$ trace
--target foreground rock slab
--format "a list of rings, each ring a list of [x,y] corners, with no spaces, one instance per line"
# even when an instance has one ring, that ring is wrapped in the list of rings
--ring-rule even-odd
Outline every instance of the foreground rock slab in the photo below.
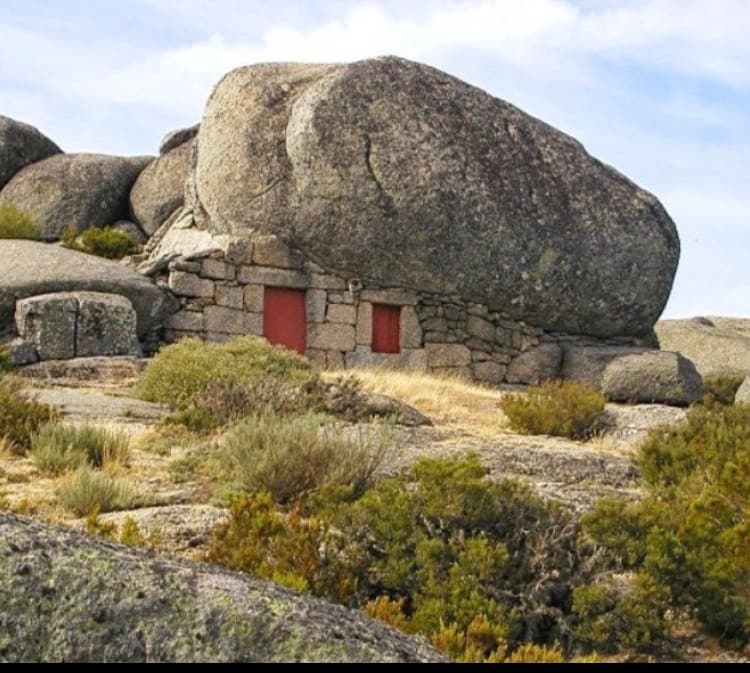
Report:
[[[424,643],[352,611],[220,568],[168,559],[145,551],[128,548],[63,528],[0,511],[0,661],[200,662],[303,661],[346,662],[413,662],[442,660],[442,656]]]

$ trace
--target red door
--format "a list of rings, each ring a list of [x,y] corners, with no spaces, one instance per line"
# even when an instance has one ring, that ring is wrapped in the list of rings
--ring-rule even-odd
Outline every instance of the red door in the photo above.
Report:
[[[299,353],[304,355],[306,346],[305,290],[275,287],[265,287],[264,294],[263,325],[263,334],[270,343],[284,346]]]
[[[378,353],[400,353],[400,334],[399,327],[401,307],[378,304],[373,304],[372,311],[372,351]]]

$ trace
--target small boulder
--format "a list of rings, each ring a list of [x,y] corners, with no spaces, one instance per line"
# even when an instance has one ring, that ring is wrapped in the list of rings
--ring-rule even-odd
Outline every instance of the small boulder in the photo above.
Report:
[[[19,300],[16,305],[16,325],[19,335],[33,346],[41,360],[59,360],[77,357],[131,355],[140,355],[140,350],[136,333],[136,314],[129,300],[122,296],[93,292],[76,293],[62,292],[40,295]]]
[[[641,353],[646,350],[642,348],[611,346],[593,346],[567,345],[563,348],[563,357],[561,373],[561,377],[583,383],[597,389],[601,389],[603,372],[608,364],[616,358],[621,356]]]
[[[58,146],[34,127],[7,117],[0,115],[0,189],[17,173],[26,166],[63,152]]]
[[[523,352],[511,361],[505,373],[505,380],[510,383],[518,383],[535,385],[545,380],[558,378],[560,374],[560,369],[562,362],[562,351],[559,345],[555,343],[544,343]]]
[[[200,123],[197,123],[192,126],[174,130],[165,134],[160,144],[159,149],[160,156],[165,154],[193,139],[198,134],[200,127]]]
[[[431,420],[413,407],[403,402],[384,395],[361,390],[357,387],[343,383],[328,383],[324,389],[322,399],[325,409],[330,413],[351,422],[367,421],[375,417],[391,419],[395,424],[414,427],[432,425]]]
[[[131,235],[139,244],[143,245],[148,241],[148,237],[144,232],[139,225],[134,222],[127,220],[119,220],[112,225],[112,229]]]
[[[74,296],[69,293],[52,293],[22,299],[17,302],[15,318],[18,334],[25,340],[33,344],[41,360],[69,359],[75,357],[76,345],[76,322],[78,305]]]
[[[602,391],[609,400],[621,402],[652,403],[661,403],[678,406],[686,406],[701,399],[703,392],[703,381],[692,362],[677,353],[665,351],[649,351],[643,353],[621,356],[614,359],[605,367],[602,377]]]
[[[130,193],[130,211],[133,218],[150,237],[177,208],[184,204],[184,185],[190,169],[190,159],[194,141],[189,141],[153,160],[139,175]]]
[[[114,356],[121,355],[141,355],[136,331],[137,317],[130,301],[124,296],[94,292],[79,292],[74,294],[78,304],[76,331],[76,357]]]
[[[742,383],[736,392],[735,397],[735,404],[750,404],[750,375],[744,379]]]
[[[0,191],[0,199],[10,201],[20,208],[31,212],[45,240],[58,240],[66,228],[73,228],[77,233],[93,226],[107,226],[127,216],[129,192],[139,173],[151,161],[150,157],[122,157],[93,154],[58,154],[27,166],[15,175]]]

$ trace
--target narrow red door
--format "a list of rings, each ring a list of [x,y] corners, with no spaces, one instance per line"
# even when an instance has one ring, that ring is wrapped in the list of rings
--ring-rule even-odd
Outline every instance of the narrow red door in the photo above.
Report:
[[[372,311],[372,351],[378,353],[400,353],[400,334],[399,327],[401,307],[378,304],[373,304]]]
[[[305,354],[306,342],[305,291],[287,288],[273,287],[265,287],[264,294],[263,323],[263,334],[270,343],[284,346],[301,354]]]

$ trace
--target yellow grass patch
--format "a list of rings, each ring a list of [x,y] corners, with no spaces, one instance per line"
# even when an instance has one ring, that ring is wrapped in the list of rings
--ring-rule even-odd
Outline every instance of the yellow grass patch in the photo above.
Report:
[[[466,434],[488,437],[507,432],[507,421],[498,404],[504,395],[502,391],[455,376],[422,372],[369,368],[325,372],[324,377],[329,379],[341,376],[353,376],[359,380],[364,390],[389,396],[409,404],[428,417],[437,425]]]

